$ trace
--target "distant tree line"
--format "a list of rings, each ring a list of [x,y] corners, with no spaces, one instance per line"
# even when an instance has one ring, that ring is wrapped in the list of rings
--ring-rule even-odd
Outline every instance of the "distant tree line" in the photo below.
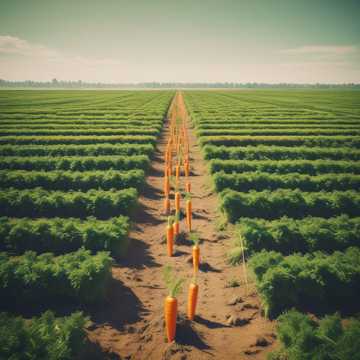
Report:
[[[285,89],[289,88],[300,89],[304,88],[323,89],[341,88],[350,89],[360,89],[360,83],[329,84],[320,84],[322,83],[310,84],[282,83],[273,84],[263,83],[248,83],[226,82],[205,83],[197,82],[192,83],[180,82],[154,82],[132,83],[116,83],[84,82],[80,80],[76,81],[65,81],[54,78],[50,81],[33,81],[29,80],[21,81],[11,81],[0,79],[0,88],[43,88],[66,89],[133,89],[151,89],[174,88],[231,88],[235,89],[240,88],[272,88]]]

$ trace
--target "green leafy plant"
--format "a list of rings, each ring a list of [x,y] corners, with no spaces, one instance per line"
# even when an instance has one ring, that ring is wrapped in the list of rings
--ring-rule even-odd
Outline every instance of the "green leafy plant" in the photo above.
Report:
[[[163,270],[163,276],[165,284],[168,290],[168,296],[176,298],[178,294],[182,291],[182,287],[184,283],[185,279],[181,278],[178,278],[174,275],[172,267],[170,265],[166,265]]]

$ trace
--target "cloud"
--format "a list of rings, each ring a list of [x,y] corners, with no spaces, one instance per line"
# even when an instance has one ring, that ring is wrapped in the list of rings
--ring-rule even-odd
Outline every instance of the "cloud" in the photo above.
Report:
[[[357,59],[359,52],[356,46],[306,46],[283,50],[277,62],[273,61],[255,62],[238,58],[230,59],[225,55],[214,61],[210,62],[203,58],[199,59],[188,57],[187,62],[182,59],[170,60],[165,56],[159,59],[151,56],[125,61],[124,58],[84,56],[80,54],[71,54],[61,50],[30,42],[17,37],[6,35],[0,35],[0,78],[11,80],[33,80],[48,81],[55,77],[62,80],[80,80],[92,82],[125,83],[131,82],[170,81],[201,82],[267,82],[271,83],[284,82],[296,82],[300,83],[313,82],[339,83],[344,82],[360,82],[360,63]]]
[[[353,54],[358,51],[357,47],[352,45],[343,46],[333,45],[327,46],[329,45],[307,45],[299,47],[288,49],[284,49],[279,52],[284,54],[297,55],[303,54],[316,55],[344,55]]]
[[[65,80],[83,79],[89,81],[101,81],[114,82],[114,76],[118,77],[120,76],[126,81],[130,81],[126,76],[125,69],[127,68],[126,64],[118,59],[110,58],[86,57],[76,54],[71,54],[39,44],[33,43],[17,37],[6,35],[0,35],[0,77],[3,78],[19,80],[21,79],[42,80],[48,80],[55,77]]]
[[[0,35],[0,54],[9,54],[25,56],[54,58],[60,55],[56,50],[48,48],[42,45],[32,44],[25,40],[21,39],[17,37],[6,35]]]

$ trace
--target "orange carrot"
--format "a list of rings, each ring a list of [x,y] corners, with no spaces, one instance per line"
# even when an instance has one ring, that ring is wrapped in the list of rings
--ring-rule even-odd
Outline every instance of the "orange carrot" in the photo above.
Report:
[[[186,220],[187,226],[189,231],[191,231],[192,225],[192,204],[191,199],[188,199],[186,202]]]
[[[173,225],[173,230],[175,239],[179,234],[179,222],[177,221],[175,221]]]
[[[168,256],[172,256],[173,255],[174,237],[174,233],[173,228],[172,219],[169,215],[168,219],[167,232],[167,237],[166,235],[167,241],[167,250]]]
[[[163,273],[165,283],[168,289],[168,295],[165,299],[164,306],[164,316],[165,320],[166,332],[168,342],[172,342],[175,338],[176,332],[177,308],[177,294],[180,293],[184,280],[175,277],[172,273],[172,268],[169,266],[165,266]]]
[[[164,211],[165,215],[169,215],[170,213],[170,200],[168,196],[166,196],[164,200]]]
[[[177,299],[173,297],[169,296],[168,295],[165,299],[164,310],[166,327],[166,331],[168,342],[172,342],[175,338],[176,330],[177,306]]]
[[[200,249],[198,245],[194,245],[192,249],[193,265],[194,274],[197,274],[199,268],[200,258]]]
[[[167,175],[164,179],[164,192],[165,196],[168,196],[170,192],[170,181],[168,176]]]
[[[176,166],[176,178],[178,179],[180,175],[180,166],[178,163]]]
[[[187,160],[184,164],[184,172],[186,177],[189,177],[190,171],[189,163]]]
[[[189,286],[188,299],[187,315],[190,320],[193,320],[195,315],[197,302],[198,296],[198,288],[199,288],[197,284],[193,282],[191,282]]]
[[[177,191],[175,193],[175,210],[176,212],[180,212],[180,193],[181,192]]]
[[[191,184],[188,180],[185,184],[185,191],[188,193],[192,192],[191,191]]]

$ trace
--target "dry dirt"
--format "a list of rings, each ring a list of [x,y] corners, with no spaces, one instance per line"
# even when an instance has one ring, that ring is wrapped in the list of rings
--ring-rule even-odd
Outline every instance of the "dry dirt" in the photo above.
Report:
[[[163,301],[167,294],[162,278],[162,266],[170,263],[179,275],[190,280],[192,272],[192,265],[189,261],[191,253],[191,245],[185,240],[175,246],[175,256],[171,258],[167,257],[164,241],[166,218],[163,213],[163,155],[169,130],[167,120],[160,136],[147,180],[147,188],[140,200],[140,208],[134,219],[134,227],[130,235],[131,245],[127,259],[113,267],[113,279],[106,302],[92,317],[93,323],[89,329],[89,338],[96,349],[101,350],[101,358],[112,359],[220,359],[266,359],[266,354],[275,348],[274,323],[267,320],[261,315],[261,305],[253,284],[249,285],[247,291],[243,281],[243,268],[229,266],[226,261],[226,254],[231,244],[231,231],[218,231],[219,218],[217,194],[212,191],[211,180],[193,129],[187,118],[192,173],[190,178],[193,197],[193,229],[199,233],[201,240],[201,270],[199,274],[199,299],[195,321],[191,323],[184,318],[188,280],[179,298],[179,318],[175,343],[167,344],[164,334],[163,313]],[[174,99],[184,117],[186,115],[182,95],[178,92]],[[240,281],[241,285],[237,287],[227,287],[227,283],[233,279]],[[87,353],[87,359],[98,358],[98,350]],[[185,231],[185,220],[179,225]]]

